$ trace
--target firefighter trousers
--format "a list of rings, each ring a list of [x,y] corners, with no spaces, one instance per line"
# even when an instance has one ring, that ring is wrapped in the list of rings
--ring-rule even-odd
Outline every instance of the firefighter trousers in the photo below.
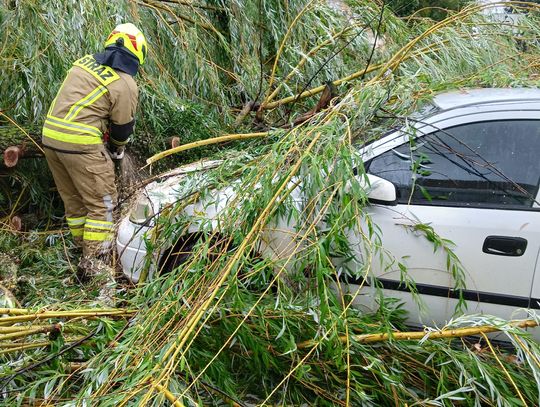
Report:
[[[111,158],[105,150],[94,153],[74,154],[45,148],[45,155],[59,193],[64,203],[67,223],[77,245],[82,246],[83,256],[92,257],[108,253],[112,246],[114,224],[113,217],[113,210],[117,201],[114,166]]]

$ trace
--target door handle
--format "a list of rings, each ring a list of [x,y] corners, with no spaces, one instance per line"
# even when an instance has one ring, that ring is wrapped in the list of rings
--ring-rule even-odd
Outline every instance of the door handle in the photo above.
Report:
[[[518,237],[500,236],[488,236],[484,242],[482,251],[488,254],[504,256],[516,256],[514,257],[522,256],[525,252],[527,245],[527,240],[523,238]]]

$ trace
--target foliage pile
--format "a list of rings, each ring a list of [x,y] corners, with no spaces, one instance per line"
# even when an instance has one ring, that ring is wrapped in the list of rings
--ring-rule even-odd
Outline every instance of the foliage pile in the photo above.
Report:
[[[190,225],[198,224],[202,233],[183,264],[165,270],[122,296],[131,309],[139,310],[128,323],[103,321],[89,342],[27,370],[20,369],[51,354],[48,348],[4,354],[2,389],[6,404],[121,405],[275,404],[294,405],[535,405],[539,403],[540,347],[516,324],[484,316],[463,316],[450,321],[443,334],[411,341],[411,336],[383,335],[405,329],[403,312],[393,299],[381,298],[377,314],[365,314],[351,306],[359,292],[348,293],[338,277],[342,274],[368,279],[373,262],[395,262],[381,246],[381,236],[366,211],[367,199],[362,183],[362,164],[355,145],[373,140],[398,124],[437,91],[462,87],[537,85],[539,20],[533,11],[520,20],[519,31],[484,21],[474,5],[437,23],[423,19],[404,22],[374,2],[350,0],[344,15],[318,1],[250,1],[162,2],[146,0],[136,4],[80,2],[78,12],[55,23],[67,33],[77,22],[97,39],[101,28],[87,22],[91,17],[130,14],[144,19],[154,51],[143,80],[142,109],[155,109],[160,113],[147,119],[148,132],[174,124],[179,99],[196,97],[204,116],[217,104],[213,118],[221,130],[230,130],[236,107],[253,102],[244,122],[270,131],[265,137],[213,155],[225,159],[220,167],[185,179],[177,190],[183,199],[154,218],[156,232],[148,236],[147,249],[154,255],[177,239]],[[216,229],[208,222],[181,216],[182,207],[200,198],[211,204],[213,189],[227,187],[235,192]],[[287,124],[317,103],[311,98],[293,95],[333,79],[340,97],[292,131]],[[285,220],[295,220],[297,234],[288,237],[291,250],[269,258],[259,254],[266,227],[279,229]],[[43,75],[60,80],[52,66],[69,64],[55,52],[64,47],[75,56],[82,39],[74,44],[61,39],[27,49],[30,60],[45,49],[51,52]],[[509,353],[496,349],[479,326],[493,326],[514,345]],[[334,257],[351,258],[351,233],[366,253],[365,259],[335,266]],[[37,16],[43,5],[50,7],[47,19],[29,30],[43,30],[55,18],[53,2],[29,3]],[[457,288],[462,288],[463,272],[449,250],[449,261]],[[37,105],[23,103],[13,118],[31,117]],[[384,40],[384,47],[370,48],[366,27]],[[445,246],[444,239],[426,227],[422,228],[436,244]],[[457,336],[479,333],[481,338],[475,345]],[[65,367],[75,360],[85,364],[74,373]],[[355,71],[360,82],[338,81]],[[21,84],[26,70],[22,69],[10,77]],[[34,32],[35,41],[22,41],[30,47],[45,38]],[[160,269],[152,255],[145,266]],[[81,308],[68,301],[63,308]]]

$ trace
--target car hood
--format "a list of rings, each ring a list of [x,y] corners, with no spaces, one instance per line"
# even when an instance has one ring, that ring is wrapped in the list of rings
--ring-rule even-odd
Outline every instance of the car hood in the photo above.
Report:
[[[181,190],[180,186],[184,185],[189,175],[197,174],[202,175],[208,170],[216,168],[223,163],[223,160],[204,160],[197,162],[188,164],[158,175],[154,181],[142,188],[141,193],[144,195],[155,205],[154,210],[159,210],[159,206],[178,201],[181,195]],[[202,179],[199,176],[198,180]]]

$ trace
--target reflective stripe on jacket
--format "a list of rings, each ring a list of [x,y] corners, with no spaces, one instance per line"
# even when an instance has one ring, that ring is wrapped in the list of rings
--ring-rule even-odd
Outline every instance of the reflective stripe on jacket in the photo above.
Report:
[[[88,55],[74,62],[49,109],[43,128],[43,145],[61,151],[87,153],[96,152],[103,149],[102,135],[108,130],[110,124],[121,125],[133,122],[138,98],[138,89],[133,77],[125,73],[97,63],[92,55]]]

